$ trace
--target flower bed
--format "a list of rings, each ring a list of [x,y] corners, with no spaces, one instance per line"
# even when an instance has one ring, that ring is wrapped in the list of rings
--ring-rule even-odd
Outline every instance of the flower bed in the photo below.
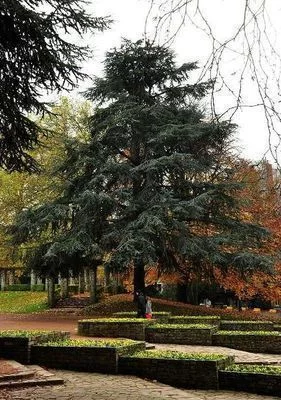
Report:
[[[57,331],[40,331],[36,330],[32,331],[18,330],[8,330],[6,331],[0,331],[0,357],[8,359],[12,359],[16,361],[20,362],[24,364],[29,364],[31,355],[31,346],[35,344],[43,343],[51,340],[55,340],[59,341],[69,337],[69,332]]]
[[[145,340],[145,327],[153,322],[152,320],[135,318],[101,318],[99,319],[94,319],[82,320],[78,321],[78,334],[83,336],[106,337],[121,337],[128,338],[136,340]]]
[[[270,321],[228,321],[222,320],[220,324],[220,329],[228,331],[232,330],[239,331],[272,331],[274,330],[274,326],[272,322]]]
[[[168,319],[168,323],[175,324],[205,324],[219,326],[220,324],[220,317],[216,316],[173,316]]]
[[[32,346],[31,353],[31,359],[33,363],[52,368],[63,368],[72,370],[111,373],[115,374],[118,373],[118,363],[119,355],[130,354],[145,349],[145,343],[131,340],[118,339],[114,340],[110,339],[105,339],[101,340],[68,340],[60,342],[50,342],[40,345]]]
[[[225,370],[219,370],[219,385],[220,389],[224,389],[270,395],[276,396],[280,396],[281,390],[281,366],[253,364],[249,365],[238,364],[227,367]]]
[[[241,350],[258,353],[262,353],[281,354],[281,333],[275,331],[269,332],[271,331],[219,331],[212,335],[212,344],[218,346],[228,347]]]
[[[119,371],[123,374],[129,374],[156,380],[163,383],[169,384],[173,386],[200,389],[218,389],[218,369],[222,369],[229,365],[233,362],[233,357],[215,354],[193,354],[168,351],[157,351],[151,350],[145,352],[137,353],[131,356],[122,356],[119,360]]]
[[[207,345],[212,343],[212,334],[218,329],[212,325],[202,324],[154,324],[156,325],[147,326],[145,332],[145,340],[151,343],[183,344],[188,345],[193,345],[198,344],[203,345]]]

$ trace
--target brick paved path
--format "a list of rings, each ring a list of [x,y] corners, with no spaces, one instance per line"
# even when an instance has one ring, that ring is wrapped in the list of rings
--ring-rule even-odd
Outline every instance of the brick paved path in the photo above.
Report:
[[[138,378],[129,376],[119,376],[90,373],[83,373],[64,371],[56,371],[52,370],[57,376],[65,379],[65,383],[63,386],[43,387],[36,387],[27,389],[15,390],[6,393],[0,394],[0,399],[11,400],[109,400],[158,400],[162,399],[173,400],[277,400],[281,397],[263,396],[239,392],[214,391],[192,390],[184,390],[178,389],[156,382],[152,382]]]

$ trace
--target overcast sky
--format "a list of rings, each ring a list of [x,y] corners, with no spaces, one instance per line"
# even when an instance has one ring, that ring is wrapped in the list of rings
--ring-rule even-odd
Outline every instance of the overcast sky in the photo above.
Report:
[[[89,75],[102,75],[102,62],[105,52],[114,47],[119,47],[122,37],[133,40],[138,40],[144,36],[145,21],[149,7],[149,0],[91,0],[89,9],[98,16],[110,15],[114,21],[111,29],[106,32],[97,34],[92,38],[88,38],[94,51],[94,60],[85,63],[84,68]],[[244,157],[259,161],[268,148],[268,135],[264,113],[261,108],[246,108],[237,113],[234,120],[239,126],[237,135],[238,143]],[[216,34],[223,41],[233,33],[241,21],[243,9],[244,0],[201,0],[205,12]],[[179,63],[198,60],[200,66],[204,66],[208,55],[211,50],[211,43],[205,32],[196,28],[187,22],[178,35],[171,47],[175,52]],[[230,83],[235,89],[238,81],[236,72],[242,65],[235,51],[239,52],[241,44],[238,40],[236,49],[225,59],[223,68],[225,74],[232,77]],[[245,76],[243,96],[244,102],[248,104],[255,104],[257,93],[255,86],[251,82],[251,78],[247,81]],[[226,107],[236,104],[230,93],[223,92],[218,94],[218,110],[222,111]],[[270,16],[279,26],[280,8],[279,1],[273,0],[268,0]],[[152,38],[155,22],[152,14],[148,24],[148,31]],[[89,82],[83,82],[80,88],[84,90],[89,86]],[[161,36],[162,43],[165,39],[165,31]],[[262,0],[253,0],[260,4]],[[277,49],[280,44],[277,42]],[[269,160],[270,155],[266,155]]]

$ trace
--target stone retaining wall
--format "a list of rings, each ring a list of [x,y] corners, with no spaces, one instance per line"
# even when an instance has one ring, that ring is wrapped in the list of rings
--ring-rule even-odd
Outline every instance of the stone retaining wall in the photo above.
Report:
[[[35,344],[42,343],[52,340],[57,340],[70,337],[69,332],[55,332],[51,331],[41,335],[39,334],[34,337],[11,337],[7,332],[7,336],[0,336],[0,357],[17,361],[24,364],[30,364],[30,358],[31,346]]]
[[[21,363],[26,364],[30,364],[30,354],[31,342],[29,338],[25,338],[19,337],[15,338],[9,337],[0,337],[0,358],[4,358],[14,360]]]
[[[123,322],[117,319],[110,322],[103,321],[101,320],[88,320],[78,321],[78,334],[82,336],[103,337],[112,337],[128,338],[136,340],[145,340],[145,327],[152,322],[146,319],[140,320],[125,321]]]
[[[178,328],[175,326],[171,326],[170,328],[164,327],[162,328],[160,325],[156,327],[147,327],[145,333],[145,339],[147,342],[154,343],[180,344],[187,345],[212,345],[212,334],[216,331],[216,327],[210,326],[207,328]]]
[[[276,396],[280,396],[281,392],[281,375],[271,375],[255,373],[242,373],[227,371],[219,371],[219,388],[222,390],[245,391],[246,392]]]
[[[174,324],[204,324],[213,325],[218,327],[220,324],[220,317],[214,317],[214,318],[202,316],[171,316],[168,320],[169,323]]]
[[[226,335],[217,333],[212,336],[212,345],[226,347],[257,353],[281,354],[281,335],[277,333],[276,335],[255,335],[254,332],[250,334],[240,335],[242,334],[236,335],[233,331],[233,334]]]
[[[230,331],[228,330],[243,331],[272,331],[274,330],[274,326],[272,322],[270,321],[256,321],[258,322],[252,321],[230,321],[222,320],[220,324],[220,330],[225,330]]]
[[[32,346],[31,351],[31,357],[32,363],[51,368],[59,368],[80,371],[85,371],[116,374],[118,371],[118,359],[120,354],[130,354],[137,351],[145,350],[145,343],[143,342],[117,348],[109,347],[98,347],[52,346]]]
[[[31,357],[32,363],[51,368],[57,368],[74,370],[79,371],[99,372],[116,374],[118,370],[118,354],[115,348],[102,348],[80,347],[57,347],[33,346],[31,350]]]
[[[189,388],[204,389],[218,389],[218,369],[223,368],[233,362],[233,358],[227,357],[223,360],[218,361],[184,360],[165,359],[122,357],[119,358],[119,372],[122,374],[134,375],[150,379],[154,379],[160,382],[172,385],[172,386]]]

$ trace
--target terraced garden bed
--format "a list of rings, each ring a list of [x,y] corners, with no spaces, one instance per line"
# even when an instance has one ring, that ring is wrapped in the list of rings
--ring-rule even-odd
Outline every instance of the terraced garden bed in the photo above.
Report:
[[[172,386],[199,389],[218,389],[218,370],[224,368],[233,362],[233,357],[215,354],[193,354],[170,351],[158,351],[153,350],[137,353],[131,356],[121,356],[119,360],[119,369],[120,373],[134,375],[150,379],[154,379],[160,382],[172,385]]]
[[[271,331],[219,331],[214,333],[212,337],[212,344],[216,346],[228,347],[236,349],[241,350],[258,353],[281,354],[281,333],[275,331],[269,332]]]
[[[171,316],[168,320],[169,323],[174,324],[205,324],[219,326],[220,324],[220,317],[216,316],[186,316],[180,315],[178,316]]]
[[[29,364],[31,356],[31,346],[35,344],[43,343],[52,340],[62,340],[70,336],[69,332],[57,331],[41,331],[35,330],[31,331],[23,330],[8,330],[6,331],[0,331],[0,357],[17,361],[24,364]]]
[[[78,334],[82,336],[103,337],[118,337],[129,338],[135,340],[145,340],[145,327],[153,323],[153,320],[134,318],[101,318],[99,319],[92,319],[82,320],[78,321]]]
[[[154,319],[155,319],[166,322],[171,315],[171,313],[169,312],[163,312],[159,311],[161,312],[153,312],[152,317]],[[113,317],[118,318],[137,318],[137,312],[117,312],[113,314]]]
[[[233,365],[228,367],[224,370],[219,370],[219,385],[220,389],[239,391],[276,396],[280,396],[281,390],[281,366],[253,364],[249,365],[245,364]]]
[[[272,331],[274,330],[274,326],[272,322],[270,321],[228,321],[222,320],[220,324],[220,329],[223,330],[228,331],[232,330],[239,331]]]
[[[63,368],[73,370],[118,374],[118,361],[120,355],[129,354],[145,349],[145,343],[126,339],[104,339],[102,340],[69,340],[58,342],[50,342],[40,345],[32,346],[31,353],[31,358],[33,363],[52,368]]]
[[[183,344],[188,345],[210,345],[212,342],[212,334],[216,332],[217,328],[212,325],[204,324],[154,324],[146,327],[145,334],[145,340],[151,343]]]

